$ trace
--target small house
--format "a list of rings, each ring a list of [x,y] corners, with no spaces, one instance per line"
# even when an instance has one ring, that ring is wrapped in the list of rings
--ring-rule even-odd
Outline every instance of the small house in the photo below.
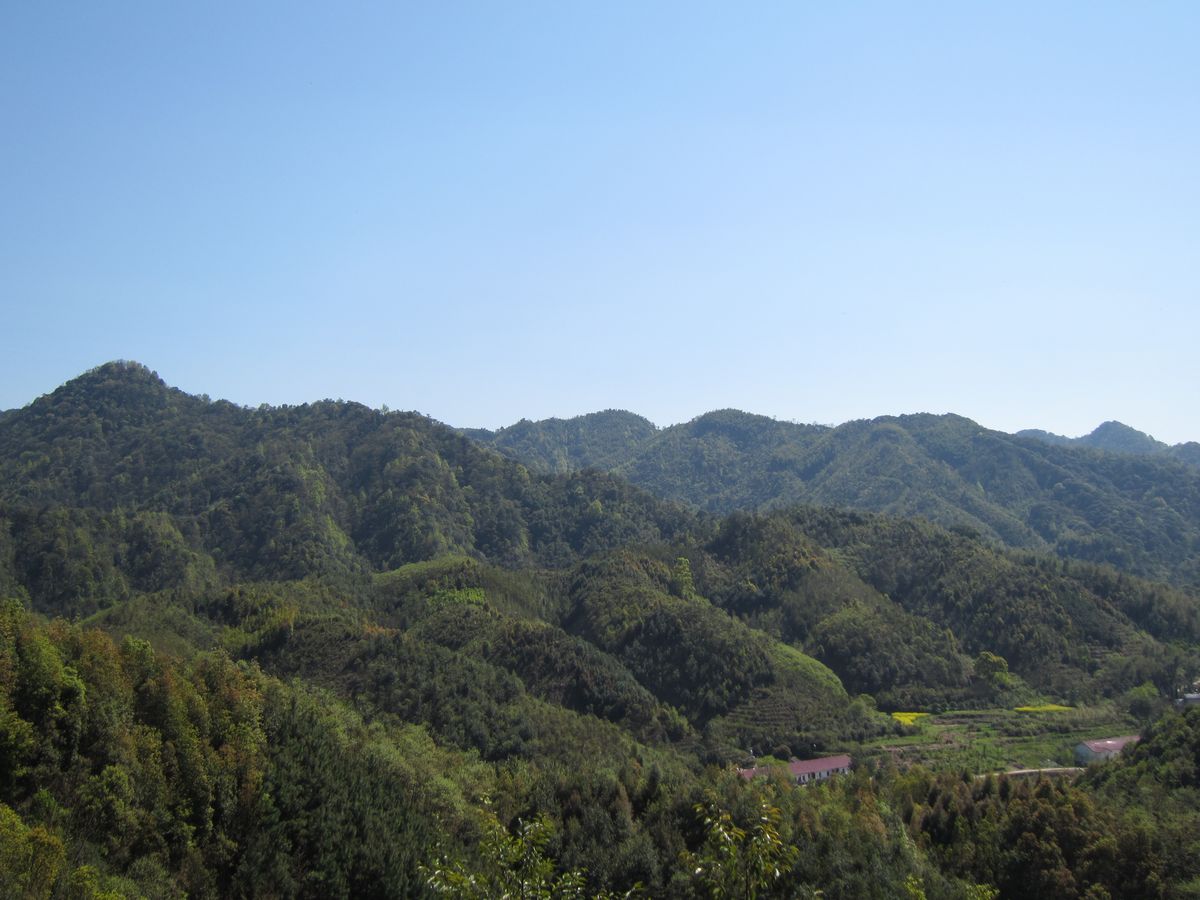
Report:
[[[1176,707],[1183,708],[1200,705],[1200,693],[1185,693],[1175,701]]]
[[[1075,758],[1078,765],[1085,766],[1090,763],[1110,759],[1118,755],[1124,747],[1139,740],[1141,735],[1129,735],[1120,737],[1083,741],[1075,747]]]
[[[789,778],[798,785],[826,779],[835,774],[844,774],[850,771],[852,760],[850,756],[846,754],[809,760],[792,759],[785,768]],[[766,776],[780,771],[785,767],[773,766],[759,766],[750,768],[738,768],[738,775],[747,780],[757,777]]]

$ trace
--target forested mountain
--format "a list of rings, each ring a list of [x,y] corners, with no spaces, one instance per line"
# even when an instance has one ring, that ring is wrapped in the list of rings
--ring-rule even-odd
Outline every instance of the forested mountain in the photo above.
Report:
[[[183,394],[138,364],[114,363],[95,369],[12,415],[0,429],[0,506],[28,519],[21,524],[22,534],[40,533],[42,525],[65,529],[129,527],[154,530],[146,521],[151,510],[169,518],[155,520],[166,530],[178,523],[187,532],[162,538],[212,554],[217,568],[231,578],[296,578],[319,574],[355,574],[458,551],[509,564],[560,564],[630,542],[668,539],[692,527],[695,516],[606,475],[586,474],[554,479],[529,473],[433,421],[413,413],[381,413],[353,403],[324,402],[297,407],[246,409]]]
[[[1169,445],[1155,439],[1149,435],[1117,421],[1109,421],[1103,423],[1089,434],[1076,438],[1070,438],[1037,429],[1028,429],[1017,432],[1017,437],[1029,437],[1057,445],[1088,447],[1111,452],[1158,456],[1176,459],[1194,465],[1200,465],[1200,443],[1192,441],[1176,445]]]
[[[276,679],[217,650],[183,661],[155,653],[145,642],[63,623],[46,626],[8,603],[0,612],[0,877],[11,896],[42,898],[293,896],[315,897],[504,896],[601,896],[612,887],[658,896],[896,898],[1185,897],[1200,874],[1195,759],[1200,756],[1200,710],[1168,714],[1149,730],[1135,752],[1073,784],[874,766],[824,785],[797,790],[778,780],[747,782],[729,772],[690,768],[681,756],[636,745],[622,731],[583,719],[561,722],[549,707],[531,703],[530,729],[557,736],[568,764],[545,755],[493,765],[431,737],[430,728],[377,710],[377,690],[360,713],[327,692]]]
[[[355,595],[374,574],[425,561],[459,557],[512,570],[561,571],[566,584],[539,587],[555,604],[528,610],[621,660],[631,639],[645,648],[649,628],[659,642],[693,654],[693,639],[708,648],[691,660],[686,689],[703,692],[708,657],[733,654],[741,671],[715,678],[720,701],[683,694],[626,657],[637,680],[701,727],[771,684],[778,652],[756,643],[765,635],[824,660],[857,691],[893,699],[918,696],[927,701],[967,696],[969,656],[996,651],[1037,687],[1062,692],[1067,682],[1086,695],[1130,686],[1097,665],[1115,647],[1124,659],[1138,640],[1197,639],[1195,620],[1182,594],[1127,578],[1122,606],[1094,586],[1104,579],[1086,566],[1047,574],[1048,561],[1010,559],[975,536],[899,520],[803,509],[762,519],[734,516],[722,521],[658,500],[617,478],[592,471],[555,476],[535,474],[424,417],[329,401],[302,407],[247,409],[182,394],[137,364],[111,364],[84,375],[12,416],[0,429],[0,579],[48,614],[85,616],[140,595],[168,591],[199,597],[230,584],[320,577]],[[721,441],[781,441],[792,426],[730,414],[699,419],[692,434],[721,434]],[[710,618],[711,602],[754,628],[754,641]],[[694,588],[671,590],[673,566],[682,558],[694,573]],[[876,442],[888,448],[902,431],[891,425]],[[871,643],[843,646],[848,634],[872,634]],[[686,658],[665,669],[689,671]]]
[[[804,793],[775,780],[746,784],[730,767],[754,757],[846,752],[912,734],[880,709],[975,709],[1049,700],[1151,709],[1197,675],[1200,616],[1194,595],[1104,566],[1006,550],[972,530],[889,516],[804,506],[718,516],[659,499],[611,474],[573,468],[607,459],[625,439],[661,441],[648,422],[616,412],[554,427],[597,448],[559,456],[531,422],[521,443],[563,474],[538,473],[425,417],[329,401],[296,407],[248,409],[172,390],[142,365],[106,364],[0,420],[0,881],[27,897],[427,896],[585,896],[638,889],[651,896],[739,896],[928,897],[1042,896],[1052,882],[1063,896],[1113,896],[1151,870],[1164,897],[1200,873],[1194,858],[1141,840],[1194,841],[1194,809],[1163,807],[1126,781],[1046,788],[892,769],[884,751],[851,779]],[[765,441],[785,453],[793,427],[729,414],[703,424],[716,449]],[[1194,735],[1165,726],[1152,763],[1176,771]],[[1141,810],[1140,826],[1100,807],[1101,797]],[[1078,816],[1071,832],[1044,826],[1070,809]]]
[[[564,423],[521,423],[518,437],[509,428],[493,433],[473,432],[476,438],[537,468],[548,460],[586,459],[661,496],[716,513],[784,508],[800,504],[832,506],[924,518],[951,527],[966,527],[1003,544],[1114,566],[1130,573],[1193,588],[1200,586],[1200,469],[1160,454],[1135,454],[1064,445],[988,430],[961,416],[910,415],[852,422],[834,428],[781,422],[732,410],[723,410],[647,435],[640,432],[626,443],[624,453],[614,453],[612,435],[596,436],[594,428],[573,428]],[[1187,460],[1192,445],[1180,445],[1176,456]],[[587,441],[600,442],[604,453],[590,453]]]
[[[568,419],[551,419],[534,422],[524,420],[496,432],[479,429],[466,429],[464,433],[476,440],[493,446],[539,470],[557,473],[564,473],[586,468],[611,468],[627,457],[629,450],[653,438],[657,430],[649,420],[626,411],[607,410]]]

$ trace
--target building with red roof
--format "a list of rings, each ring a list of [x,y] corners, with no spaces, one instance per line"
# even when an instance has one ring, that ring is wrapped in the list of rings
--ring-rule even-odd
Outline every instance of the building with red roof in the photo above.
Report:
[[[1118,755],[1126,745],[1140,741],[1140,735],[1129,735],[1118,737],[1083,741],[1075,747],[1075,759],[1078,764],[1084,766],[1092,762],[1110,759]]]
[[[825,779],[835,774],[844,774],[850,771],[852,760],[850,756],[846,754],[809,760],[792,759],[786,766],[760,766],[749,768],[738,768],[738,775],[747,780],[757,777],[763,777],[786,771],[789,778],[797,784],[805,784]]]

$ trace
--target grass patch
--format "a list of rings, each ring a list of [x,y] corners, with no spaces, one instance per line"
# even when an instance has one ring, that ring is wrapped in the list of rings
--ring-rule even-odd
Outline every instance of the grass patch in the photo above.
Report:
[[[445,607],[467,605],[482,606],[485,602],[485,591],[481,588],[463,588],[458,590],[450,589],[437,590],[427,601],[431,610],[439,610]]]
[[[855,748],[859,755],[866,757],[888,755],[900,767],[918,764],[933,769],[976,773],[1073,765],[1073,747],[1081,740],[1131,732],[1132,722],[1109,703],[1095,705],[1071,708],[1048,704],[1031,708],[1053,715],[1032,715],[1009,708],[958,710],[923,715],[915,719],[916,729],[894,713],[895,733],[865,741]]]
[[[799,676],[805,681],[819,685],[841,698],[846,696],[845,688],[835,673],[822,663],[788,644],[774,643],[771,648],[772,660],[780,673],[791,673]]]
[[[1039,712],[1059,712],[1070,711],[1074,708],[1057,704],[1049,703],[1033,706],[1022,706],[1014,708],[1016,712],[1034,713]]]

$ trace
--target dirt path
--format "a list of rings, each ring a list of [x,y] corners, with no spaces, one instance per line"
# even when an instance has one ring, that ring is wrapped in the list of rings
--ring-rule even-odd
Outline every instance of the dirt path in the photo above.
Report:
[[[1032,777],[1042,775],[1053,777],[1066,777],[1078,775],[1086,770],[1078,767],[1049,767],[1047,768],[1017,769],[1000,772],[987,773],[975,776],[978,779],[986,778],[990,775],[1004,775],[1012,777]]]

